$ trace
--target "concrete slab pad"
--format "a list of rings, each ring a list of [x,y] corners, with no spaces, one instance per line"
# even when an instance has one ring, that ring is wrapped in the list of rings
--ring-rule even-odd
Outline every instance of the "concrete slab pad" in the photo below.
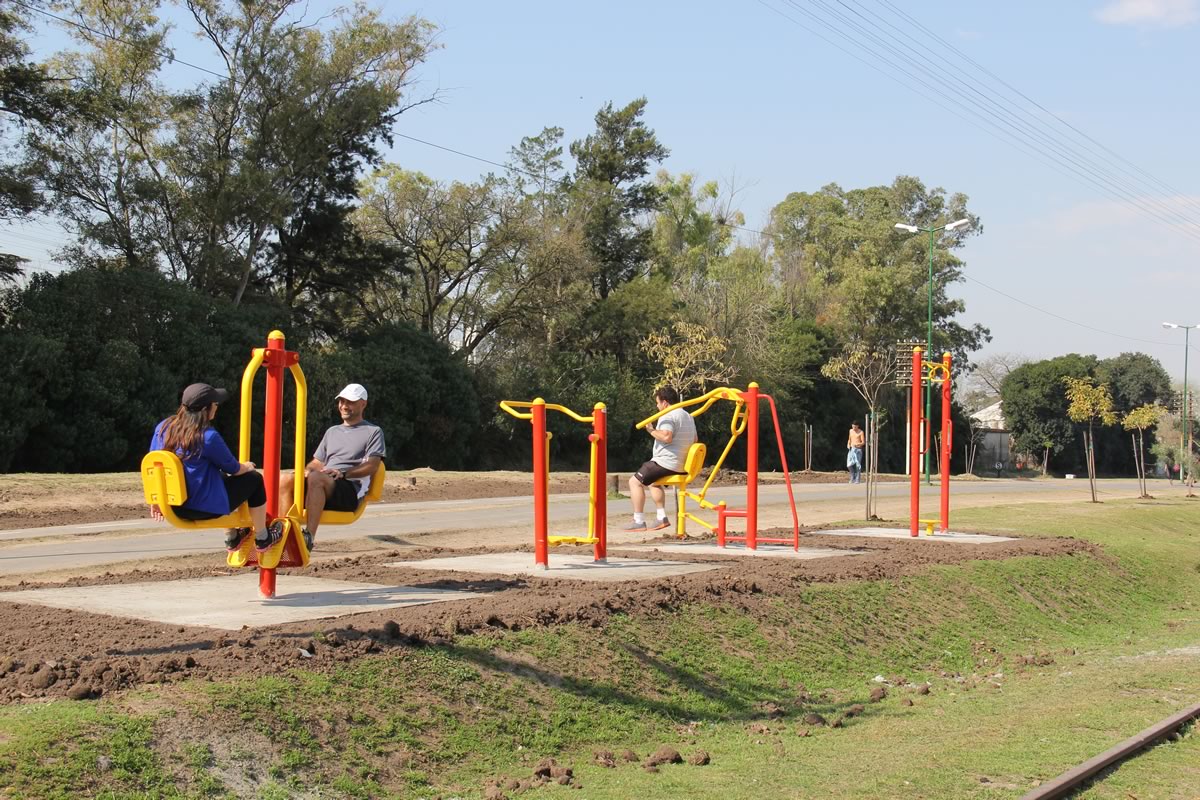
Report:
[[[606,563],[595,563],[591,555],[549,554],[549,570],[540,570],[535,567],[533,554],[528,552],[510,552],[431,559],[416,561],[394,562],[386,565],[392,567],[512,575],[605,582],[652,579],[720,569],[721,565],[620,558],[609,558]]]
[[[141,583],[41,589],[0,593],[0,601],[32,604],[140,619],[169,624],[207,627],[230,630],[336,617],[369,611],[480,597],[478,593],[362,583],[288,575],[278,577],[277,597],[263,600],[258,594],[258,577],[256,571],[233,576]]]
[[[654,550],[665,553],[685,553],[698,556],[784,558],[806,560],[840,556],[863,554],[864,551],[817,547],[801,547],[797,550],[788,545],[772,544],[761,544],[754,550],[750,550],[743,542],[729,543],[723,548],[712,542],[680,542],[678,543],[644,544],[620,547],[624,550]]]
[[[814,531],[804,535],[839,536],[857,536],[873,538],[907,539],[914,542],[908,529],[873,528],[846,528]],[[1010,541],[1015,541],[1014,537],[1009,537],[981,534],[959,533],[951,531],[947,533],[935,533],[931,536],[926,535],[922,526],[920,537],[915,540],[961,543],[983,544]]]

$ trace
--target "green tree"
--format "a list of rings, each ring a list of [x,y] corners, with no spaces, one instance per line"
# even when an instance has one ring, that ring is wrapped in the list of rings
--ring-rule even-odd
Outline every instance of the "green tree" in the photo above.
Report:
[[[1094,450],[1094,426],[1097,421],[1104,426],[1113,425],[1117,419],[1111,394],[1106,384],[1096,384],[1092,378],[1063,377],[1068,401],[1068,417],[1074,422],[1087,424],[1085,435],[1085,448],[1092,502],[1098,502],[1096,492],[1096,472]]]
[[[609,102],[595,116],[596,131],[571,145],[570,152],[576,161],[576,170],[571,183],[576,200],[587,209],[583,231],[587,248],[594,263],[593,285],[596,296],[603,299],[619,286],[645,272],[652,253],[652,231],[638,220],[641,216],[656,209],[660,201],[659,188],[647,178],[654,166],[670,154],[642,119],[647,100],[640,97],[619,110]]]
[[[68,57],[78,66],[78,84],[92,96],[91,124],[66,135],[45,135],[36,149],[58,209],[81,237],[74,261],[117,253],[130,265],[152,264],[206,293],[240,302],[250,293],[273,293],[293,307],[309,305],[316,295],[357,290],[360,270],[386,266],[386,258],[344,256],[355,243],[346,227],[361,165],[376,162],[396,116],[414,103],[406,95],[415,68],[430,53],[432,26],[416,17],[394,24],[362,5],[337,12],[337,23],[321,29],[294,18],[295,0],[246,4],[219,0],[186,1],[195,30],[216,57],[222,76],[182,92],[165,88],[159,75],[165,57],[166,27],[156,16],[157,0],[73,0],[71,13],[96,33],[73,28],[82,52]]]
[[[774,253],[785,303],[796,312],[832,325],[846,343],[876,350],[889,349],[895,341],[925,334],[927,320],[928,238],[896,232],[894,224],[901,221],[925,227],[965,216],[975,224],[940,236],[934,251],[933,288],[934,352],[951,351],[957,364],[967,365],[967,355],[989,339],[989,333],[982,325],[963,326],[954,318],[965,309],[962,301],[949,295],[948,288],[961,279],[964,264],[953,252],[982,229],[977,218],[969,212],[965,194],[947,195],[943,188],[928,190],[918,179],[901,175],[888,185],[846,191],[834,183],[814,193],[794,192],[772,210],[769,230],[774,236]]]
[[[1046,470],[1050,456],[1065,452],[1075,439],[1075,429],[1068,418],[1069,403],[1063,376],[1082,378],[1091,377],[1098,361],[1094,356],[1070,354],[1054,358],[1020,365],[1006,375],[1001,385],[1001,400],[1005,419],[1014,437],[1014,443],[1018,453],[1043,454],[1043,469]],[[1075,472],[1085,465],[1073,459],[1062,467],[1066,472]]]
[[[532,207],[510,193],[503,182],[489,175],[478,183],[441,184],[420,173],[387,166],[362,187],[363,203],[356,216],[359,227],[371,241],[383,242],[404,253],[414,278],[408,283],[398,276],[392,287],[373,294],[369,303],[382,320],[408,320],[430,335],[472,358],[504,328],[524,325],[526,320],[548,314],[554,297],[545,287],[558,281],[565,263],[556,258],[545,258],[537,240],[541,230],[537,220],[529,218]]]
[[[90,268],[34,275],[27,285],[4,295],[0,343],[11,357],[0,364],[0,380],[11,389],[0,397],[0,469],[47,471],[109,471],[135,468],[149,441],[154,424],[175,410],[183,387],[198,380],[237,388],[250,348],[263,345],[266,332],[280,324],[280,311],[265,306],[238,310],[228,301],[208,298],[150,269],[131,269],[122,263],[103,263]],[[230,443],[236,442],[237,408],[223,412],[216,422]]]
[[[1149,497],[1146,480],[1145,457],[1145,430],[1154,427],[1165,413],[1165,407],[1155,404],[1143,404],[1123,415],[1122,424],[1125,430],[1136,430],[1135,462],[1138,469],[1140,496],[1144,498]]]

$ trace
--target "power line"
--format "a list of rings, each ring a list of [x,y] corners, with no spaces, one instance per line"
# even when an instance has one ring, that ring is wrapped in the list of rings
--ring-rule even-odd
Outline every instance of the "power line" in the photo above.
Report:
[[[976,108],[966,107],[918,73],[937,81],[943,80],[883,40],[870,36],[895,55],[895,59],[882,53],[817,12],[800,6],[796,0],[782,0],[789,6],[809,19],[890,68],[885,70],[861,57],[764,1],[758,0],[762,5],[824,41],[975,127],[1045,163],[1058,172],[1078,181],[1083,181],[1161,223],[1174,228],[1190,238],[1200,242],[1200,221],[1188,217],[1181,223],[1172,218],[1183,215],[1156,199],[1126,196],[1121,190],[1129,191],[1129,187],[1108,176],[1098,174],[1094,166],[1083,164],[1076,158],[1068,157],[1069,163],[1064,163],[1063,157],[1047,153],[1035,142],[1029,142],[1030,135],[997,112],[968,97],[968,101]],[[899,79],[894,72],[899,72],[939,96],[958,105],[960,109],[953,109],[926,93]],[[830,9],[822,0],[813,0],[831,17],[848,27],[863,31],[863,27],[846,22],[846,17]],[[962,83],[956,76],[950,75],[949,81]],[[965,118],[960,110],[975,119]],[[913,65],[912,70],[901,61]]]
[[[1123,169],[1124,177],[1095,162],[1039,119],[1002,96],[995,94],[988,88],[961,74],[950,62],[885,19],[863,8],[861,12],[843,0],[832,0],[863,20],[865,24],[881,34],[882,38],[834,9],[824,0],[810,0],[849,24],[933,79],[959,85],[968,91],[966,100],[1014,131],[1019,135],[1048,147],[1069,163],[1072,170],[1088,173],[1080,176],[1104,183],[1099,188],[1128,192],[1134,195],[1129,201],[1153,206],[1154,211],[1179,219],[1195,228],[1200,227],[1200,221],[1154,197],[1136,197],[1146,189],[1135,184],[1145,182]],[[932,60],[912,52],[913,57],[897,48],[895,37],[883,29],[881,24],[931,55]],[[929,70],[932,65],[940,74],[936,75]],[[1112,160],[1102,159],[1110,165]]]
[[[1097,333],[1136,342],[1161,346],[1182,347],[1181,343],[1147,340],[1128,336],[1097,328],[1065,317],[1030,303],[996,288],[964,273],[959,273],[965,279],[978,284],[1019,304],[1059,320]],[[723,226],[773,239],[780,238],[779,234],[726,223],[719,223]]]
[[[98,36],[133,47],[149,50],[163,56],[170,61],[198,70],[222,79],[234,80],[231,76],[225,75],[195,64],[176,58],[174,54],[164,48],[154,47],[124,39],[109,33],[97,30],[81,23],[52,13],[36,7],[20,0],[11,0],[14,4],[31,11]]]

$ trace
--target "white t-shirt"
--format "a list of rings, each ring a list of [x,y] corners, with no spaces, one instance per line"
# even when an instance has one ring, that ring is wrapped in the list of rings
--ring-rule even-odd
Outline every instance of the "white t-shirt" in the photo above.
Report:
[[[657,420],[656,430],[669,430],[673,432],[671,444],[665,444],[655,438],[651,460],[663,467],[674,472],[683,472],[687,453],[691,445],[697,441],[697,434],[694,420],[686,410],[681,408],[673,410]]]

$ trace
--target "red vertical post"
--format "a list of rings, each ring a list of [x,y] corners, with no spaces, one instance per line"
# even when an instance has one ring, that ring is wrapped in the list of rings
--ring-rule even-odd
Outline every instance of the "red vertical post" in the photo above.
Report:
[[[538,568],[548,569],[548,475],[546,429],[546,404],[543,398],[534,398],[531,409],[532,417],[533,472],[534,494],[535,563]]]
[[[747,477],[746,542],[748,549],[755,550],[757,543],[758,481],[759,437],[759,384],[751,382],[745,395],[747,406]]]
[[[597,540],[594,544],[594,559],[598,562],[606,562],[607,498],[607,438],[606,407],[604,403],[596,403],[593,410],[593,434],[596,438],[597,449],[593,489],[596,502],[594,513],[594,529],[590,535]]]
[[[951,395],[951,354],[947,352],[943,356],[942,364],[944,371],[942,390],[942,417],[941,454],[940,461],[941,465],[940,528],[942,533],[948,532],[949,528],[950,466],[952,438]]]
[[[281,449],[283,392],[284,371],[286,358],[285,337],[281,331],[274,330],[269,333],[264,361],[267,367],[267,380],[265,408],[262,468],[267,500],[266,509],[268,523],[278,516],[278,495]],[[263,598],[274,598],[276,591],[276,569],[259,569],[259,591]]]
[[[922,441],[924,437],[920,435],[922,420],[921,395],[923,364],[922,351],[920,347],[914,347],[912,366],[912,386],[910,410],[910,423],[913,433],[910,446],[910,535],[916,538],[919,534],[920,490]]]

